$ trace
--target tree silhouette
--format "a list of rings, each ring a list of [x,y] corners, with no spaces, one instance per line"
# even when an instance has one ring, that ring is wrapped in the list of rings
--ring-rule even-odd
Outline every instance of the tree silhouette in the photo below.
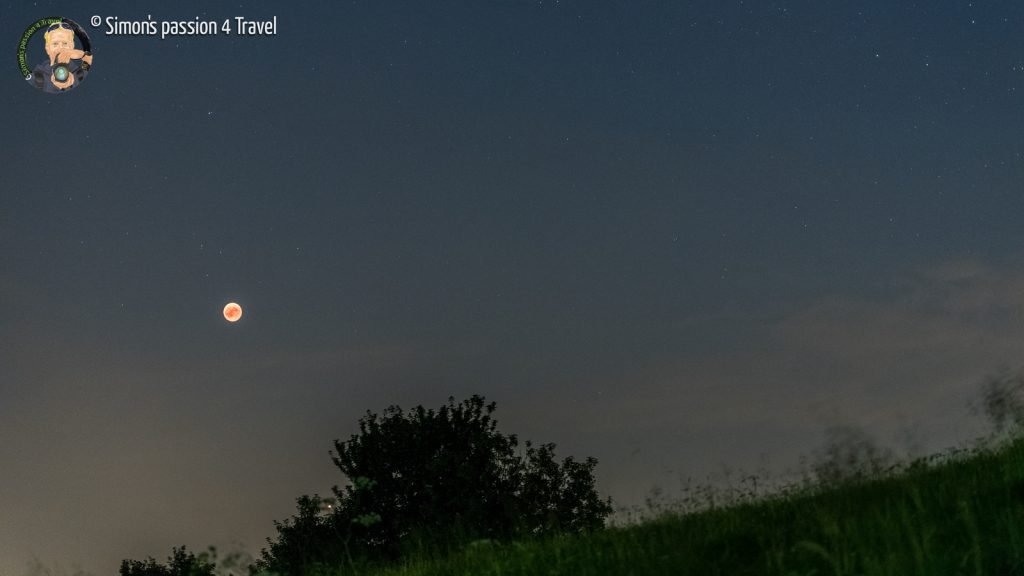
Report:
[[[835,425],[825,429],[826,441],[824,446],[817,454],[817,461],[813,468],[819,482],[823,485],[831,486],[868,479],[881,473],[894,464],[895,459],[891,450],[879,446],[871,435],[858,427]]]
[[[610,499],[602,500],[596,493],[593,474],[597,461],[591,457],[580,463],[567,456],[560,464],[554,457],[555,444],[534,445],[527,440],[525,458],[517,454],[518,441],[516,435],[504,435],[496,430],[495,403],[486,404],[483,397],[476,395],[456,405],[453,396],[437,411],[419,406],[406,413],[398,406],[390,406],[380,416],[369,411],[359,422],[359,432],[344,442],[335,439],[332,460],[352,483],[342,489],[335,486],[336,505],[324,511],[320,498],[299,498],[299,516],[277,525],[279,539],[264,550],[256,568],[288,575],[300,573],[313,562],[351,565],[360,560],[391,561],[417,550],[444,554],[477,539],[503,540],[600,529],[612,510]]]
[[[119,570],[120,576],[213,576],[215,565],[198,559],[191,553],[186,554],[185,545],[180,548],[173,548],[167,566],[159,564],[151,556],[144,561],[128,560],[123,560]]]
[[[318,565],[329,566],[342,564],[349,557],[345,553],[341,533],[334,528],[340,523],[340,516],[323,514],[327,504],[317,495],[311,496],[302,496],[297,499],[298,515],[283,522],[274,522],[278,535],[277,542],[267,539],[270,548],[262,550],[262,559],[253,564],[251,572],[269,571],[281,574],[308,574],[316,571]]]
[[[982,381],[980,387],[980,409],[988,419],[993,428],[990,440],[994,440],[1005,432],[1010,436],[1020,436],[1024,430],[1024,369],[1011,370],[1005,368],[987,376]],[[980,410],[978,403],[971,400],[970,405],[972,411],[976,413]]]

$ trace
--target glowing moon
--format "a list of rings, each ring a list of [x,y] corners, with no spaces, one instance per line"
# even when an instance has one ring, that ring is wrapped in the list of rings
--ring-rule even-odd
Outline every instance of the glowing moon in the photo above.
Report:
[[[230,322],[236,322],[242,317],[242,309],[240,305],[231,301],[230,303],[226,304],[223,310],[223,315],[226,320]]]

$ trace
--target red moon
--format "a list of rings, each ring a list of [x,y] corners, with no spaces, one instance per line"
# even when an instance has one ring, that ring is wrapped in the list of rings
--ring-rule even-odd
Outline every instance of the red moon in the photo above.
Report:
[[[223,317],[230,322],[236,322],[242,317],[242,309],[240,305],[231,301],[230,303],[226,304],[223,310]]]

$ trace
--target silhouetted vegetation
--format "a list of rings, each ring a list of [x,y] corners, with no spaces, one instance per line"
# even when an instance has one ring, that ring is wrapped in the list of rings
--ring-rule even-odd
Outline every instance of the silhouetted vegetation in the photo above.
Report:
[[[173,548],[172,555],[168,558],[167,565],[158,564],[154,558],[150,557],[143,561],[129,560],[123,560],[119,572],[120,576],[213,576],[215,565],[199,559],[192,553],[186,553],[185,546],[179,548]]]
[[[516,453],[517,438],[496,432],[495,406],[476,396],[456,406],[454,399],[437,411],[417,407],[407,413],[393,405],[380,416],[369,412],[359,423],[359,432],[345,442],[336,441],[332,460],[352,482],[342,490],[335,486],[333,498],[298,497],[298,515],[275,524],[278,533],[257,563],[246,562],[249,573],[276,576],[308,575],[435,576],[521,574],[749,574],[791,576],[798,574],[1006,574],[1024,573],[1024,372],[1003,371],[982,381],[980,406],[996,432],[1010,431],[1007,437],[981,439],[973,450],[956,449],[902,463],[865,432],[852,426],[830,426],[802,483],[769,492],[746,492],[700,487],[707,507],[663,510],[635,525],[603,527],[611,508],[593,489],[594,460],[556,462],[552,443],[536,447],[527,441],[525,456]],[[122,563],[121,576],[206,576],[214,572],[206,554],[196,558],[181,548],[162,566],[152,560]]]
[[[980,410],[993,426],[993,435],[997,436],[1007,432],[1012,435],[1024,428],[1024,370],[1002,370],[986,377],[981,384]],[[975,404],[971,406],[977,411],[979,405]]]
[[[878,475],[896,463],[892,451],[880,447],[870,435],[861,429],[853,426],[831,426],[825,429],[826,440],[824,445],[817,453],[813,471],[819,484],[825,486],[837,486],[844,483],[861,481]]]
[[[437,411],[419,406],[407,413],[397,406],[391,406],[380,416],[369,411],[359,422],[359,432],[344,442],[336,440],[332,461],[353,482],[342,489],[334,486],[334,498],[322,499],[317,495],[298,498],[298,514],[285,522],[275,522],[278,538],[268,544],[255,568],[290,576],[309,572],[319,566],[347,566],[351,569],[368,563],[391,562],[412,554],[444,556],[475,540],[508,541],[518,538],[541,538],[557,534],[578,533],[601,528],[612,509],[610,500],[601,500],[595,489],[593,472],[597,462],[593,457],[579,463],[569,456],[558,463],[554,455],[555,444],[526,444],[525,458],[517,453],[518,437],[496,431],[495,403],[488,404],[478,395],[456,405],[453,397]]]

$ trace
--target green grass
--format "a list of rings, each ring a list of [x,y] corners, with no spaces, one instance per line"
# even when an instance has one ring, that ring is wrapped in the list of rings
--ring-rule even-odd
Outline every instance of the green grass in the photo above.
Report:
[[[720,505],[689,514],[665,513],[636,525],[612,527],[597,533],[506,545],[482,544],[445,558],[416,557],[397,567],[358,572],[362,576],[549,575],[581,576],[634,575],[765,576],[927,575],[1024,576],[1024,439],[991,448],[919,460],[870,479],[827,487],[805,484],[769,496],[750,494],[725,507]]]

